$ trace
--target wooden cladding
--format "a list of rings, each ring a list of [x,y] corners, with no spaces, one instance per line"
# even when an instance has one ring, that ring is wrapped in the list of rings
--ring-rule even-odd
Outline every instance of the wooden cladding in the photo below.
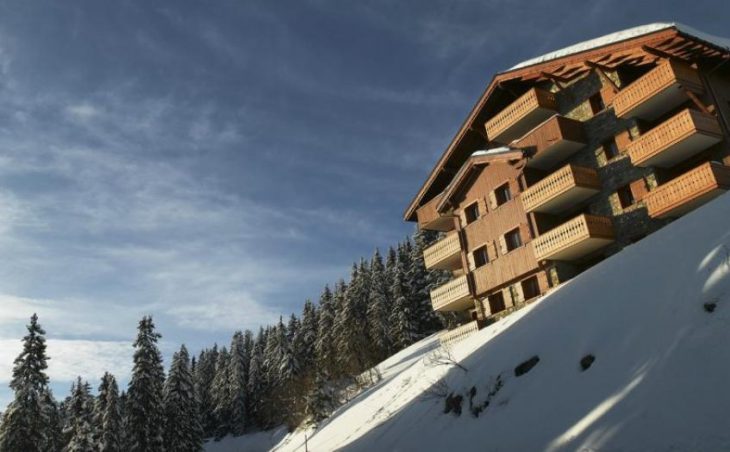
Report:
[[[449,215],[443,215],[438,212],[436,208],[440,201],[443,195],[441,193],[419,208],[416,212],[418,220],[419,229],[432,230],[444,232],[450,231],[454,229],[454,225],[453,216]]]
[[[469,287],[468,276],[464,275],[450,281],[443,285],[431,291],[430,293],[433,309],[437,311],[459,311],[464,310],[472,306],[473,304]]]
[[[535,258],[532,244],[528,244],[499,257],[499,258],[473,271],[475,294],[480,295],[492,290],[537,269],[537,262]]]
[[[669,110],[688,100],[685,90],[697,93],[702,93],[704,89],[698,73],[695,69],[685,63],[672,60],[664,62],[641,77],[619,92],[614,99],[613,104],[616,116],[624,118],[631,117],[637,117],[648,120],[652,120]]]
[[[522,201],[525,211],[530,211],[557,213],[567,209],[592,196],[600,190],[600,182],[597,172],[593,169],[571,165],[567,165],[530,187],[521,194]]]
[[[719,123],[714,116],[690,109],[686,109],[646,133],[628,146],[628,152],[633,164],[639,166],[655,166],[669,168],[722,140],[722,133]]]
[[[554,94],[537,88],[532,88],[509,105],[499,113],[484,124],[489,140],[504,143],[508,143],[515,139],[520,137],[541,122],[553,115],[557,109],[557,102]]]
[[[585,145],[587,141],[582,122],[559,115],[555,115],[535,128],[517,142],[512,144],[516,147],[525,150],[530,156],[526,163],[528,167],[548,170],[558,163],[565,160]]]
[[[663,218],[679,216],[707,202],[730,188],[730,167],[725,166],[718,163],[708,162],[662,185],[648,194],[644,198],[649,216],[656,218]]]
[[[452,232],[442,239],[438,241],[424,250],[424,261],[427,269],[433,269],[452,270],[461,267],[461,245],[458,233]]]
[[[534,251],[537,260],[573,260],[578,259],[606,245],[614,240],[614,234],[611,220],[607,217],[583,214],[541,235],[533,241]]]

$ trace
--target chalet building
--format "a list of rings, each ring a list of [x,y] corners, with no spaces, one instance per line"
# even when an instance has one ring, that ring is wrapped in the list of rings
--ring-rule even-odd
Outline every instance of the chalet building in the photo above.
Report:
[[[404,219],[417,222],[420,229],[440,231],[442,238],[424,251],[426,266],[451,272],[453,279],[430,292],[434,310],[461,312],[464,319],[486,320],[501,315],[539,296],[614,253],[724,192],[730,185],[730,40],[714,37],[678,24],[654,24],[626,30],[582,43],[522,63],[494,77],[406,210]]]

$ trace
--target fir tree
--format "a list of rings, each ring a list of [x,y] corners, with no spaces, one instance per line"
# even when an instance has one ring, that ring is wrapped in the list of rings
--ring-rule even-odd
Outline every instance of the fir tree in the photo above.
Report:
[[[63,449],[63,418],[59,406],[54,399],[54,398],[50,389],[46,389],[43,394],[43,403],[44,415],[47,421],[46,438],[47,436],[45,450],[54,452]]]
[[[117,382],[114,376],[107,372],[102,377],[94,407],[94,438],[95,450],[102,452],[122,452],[124,445],[122,440],[124,435],[122,428],[123,423]]]
[[[248,368],[250,360],[246,347],[243,333],[239,331],[234,334],[231,344],[230,358],[228,368],[228,391],[230,399],[230,417],[231,433],[236,436],[243,435],[247,424],[246,414],[247,402],[247,384]]]
[[[10,387],[14,392],[14,398],[5,411],[0,428],[0,452],[46,452],[55,441],[48,433],[53,431],[52,422],[49,417],[53,410],[48,403],[53,401],[48,390],[48,378],[45,372],[47,364],[45,332],[39,324],[37,315],[33,314],[27,327],[28,333],[23,339],[23,350],[15,360]]]
[[[442,328],[443,326],[439,318],[433,309],[430,298],[430,290],[436,287],[435,282],[440,285],[443,281],[438,276],[436,271],[433,275],[426,269],[423,254],[424,249],[436,238],[432,231],[417,231],[414,236],[413,246],[408,260],[410,266],[407,271],[409,291],[408,295],[418,320],[418,326],[419,338],[424,337]]]
[[[207,349],[200,352],[195,374],[195,386],[199,407],[201,425],[204,437],[210,437],[214,435],[216,430],[216,422],[213,416],[214,406],[211,390],[215,374],[215,368],[218,352],[218,348],[215,344],[211,349]]]
[[[127,421],[128,437],[130,442],[129,446],[133,452],[157,452],[164,449],[163,441],[164,415],[163,390],[165,378],[161,356],[157,343],[161,335],[157,333],[151,317],[145,317],[139,322],[137,339],[134,343],[135,351],[133,359],[134,363],[132,376],[129,387],[128,399],[125,406]]]
[[[318,368],[329,378],[335,377],[335,354],[333,332],[333,327],[336,314],[333,295],[328,286],[325,286],[319,301],[319,314],[317,326],[317,337],[315,345],[315,357]]]
[[[249,395],[247,409],[250,424],[260,427],[264,427],[263,410],[263,398],[265,397],[266,389],[264,378],[263,358],[263,354],[265,346],[265,339],[263,327],[261,328],[253,345],[253,349],[249,366],[249,372],[247,388]]]
[[[391,354],[392,350],[392,342],[390,334],[390,309],[391,305],[389,284],[387,275],[382,259],[377,248],[371,261],[370,270],[370,284],[369,303],[367,309],[367,316],[369,328],[368,333],[373,350],[373,354],[376,361],[381,361]]]
[[[391,314],[391,333],[397,351],[410,345],[415,342],[418,336],[418,322],[417,315],[408,297],[408,293],[406,269],[407,259],[402,259],[400,254],[395,268],[393,285],[391,291],[394,302]],[[405,256],[405,247],[401,247],[401,251]]]
[[[72,386],[71,397],[66,407],[67,424],[64,432],[68,438],[68,442],[64,448],[64,452],[92,452],[95,450],[94,443],[94,433],[92,423],[92,415],[93,399],[90,393],[90,388],[89,384],[78,377],[76,383]]]
[[[307,395],[306,400],[306,412],[311,423],[316,424],[327,418],[331,411],[334,401],[334,396],[330,387],[330,383],[327,381],[326,376],[317,371],[313,386]]]
[[[227,435],[231,431],[230,422],[231,416],[230,403],[231,399],[229,391],[229,366],[230,356],[225,346],[218,351],[215,369],[215,375],[211,389],[211,396],[213,404],[213,416],[216,426],[215,437],[219,439]]]
[[[168,377],[165,383],[164,392],[164,400],[166,424],[164,435],[165,446],[169,451],[182,452],[197,452],[202,450],[202,431],[199,420],[199,414],[192,373],[190,369],[190,359],[186,348],[183,344],[179,351],[174,353]]]

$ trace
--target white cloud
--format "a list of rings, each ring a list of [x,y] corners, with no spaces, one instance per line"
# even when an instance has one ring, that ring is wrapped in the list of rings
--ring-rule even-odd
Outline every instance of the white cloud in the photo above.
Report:
[[[87,122],[100,114],[99,110],[91,104],[85,103],[80,104],[72,105],[65,108],[66,114],[72,118],[81,122]]]

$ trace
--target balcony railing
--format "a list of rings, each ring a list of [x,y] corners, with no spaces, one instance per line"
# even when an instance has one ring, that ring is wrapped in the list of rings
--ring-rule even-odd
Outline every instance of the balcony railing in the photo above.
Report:
[[[557,213],[572,207],[597,193],[600,189],[600,182],[597,172],[590,168],[567,165],[553,173],[527,189],[520,195],[525,211],[531,211],[551,213]]]
[[[440,194],[435,197],[421,207],[417,209],[416,213],[418,219],[419,229],[432,230],[444,232],[453,230],[455,226],[454,224],[452,215],[442,215],[437,211],[436,207],[441,199],[442,195]]]
[[[465,339],[479,330],[479,325],[477,321],[472,321],[466,324],[462,325],[450,330],[439,333],[439,340],[441,344],[447,346]]]
[[[646,133],[628,146],[628,152],[633,164],[639,166],[655,166],[669,168],[722,140],[722,133],[719,123],[714,116],[690,109],[686,109]]]
[[[698,207],[724,192],[730,188],[730,167],[717,163],[708,162],[664,184],[652,191],[644,198],[648,213],[651,217],[658,218],[678,217]]]
[[[424,260],[426,268],[431,269],[453,270],[461,267],[461,247],[459,233],[453,232],[424,250]]]
[[[614,240],[614,234],[611,220],[606,217],[583,214],[541,235],[532,242],[536,259],[541,260],[575,260],[585,256],[605,246]]]
[[[430,292],[433,309],[437,311],[460,311],[465,310],[473,306],[467,275],[456,278]]]
[[[474,285],[476,295],[481,295],[518,278],[536,269],[537,265],[533,248],[529,243],[504,255],[478,268],[473,271]]]
[[[540,123],[556,113],[557,105],[555,95],[547,91],[533,88],[513,102],[484,124],[489,140],[504,143],[508,143],[515,139],[520,137]]]
[[[702,82],[696,70],[685,63],[674,61],[666,61],[636,80],[616,95],[613,102],[614,110],[617,117],[636,117],[648,120],[652,120],[671,109],[688,100],[685,90],[701,94],[704,90]]]
[[[532,153],[526,164],[528,167],[548,170],[569,157],[585,145],[587,140],[584,131],[582,122],[556,115],[536,127],[513,145]]]

